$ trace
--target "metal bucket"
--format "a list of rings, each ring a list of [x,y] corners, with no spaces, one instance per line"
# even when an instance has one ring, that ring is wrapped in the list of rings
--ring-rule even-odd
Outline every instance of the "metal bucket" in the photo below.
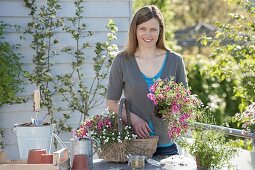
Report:
[[[48,151],[50,147],[51,139],[54,127],[53,125],[37,126],[33,127],[19,126],[17,123],[14,127],[14,131],[16,132],[19,150],[21,160],[24,160],[28,158],[28,153],[30,149],[45,149]]]
[[[83,138],[79,140],[77,140],[71,139],[71,144],[72,142],[71,149],[71,166],[73,162],[74,155],[80,155],[82,154],[88,156],[88,160],[89,168],[92,169],[93,165],[93,156],[96,151],[96,149],[93,153],[93,141],[97,142],[95,140],[88,138]]]

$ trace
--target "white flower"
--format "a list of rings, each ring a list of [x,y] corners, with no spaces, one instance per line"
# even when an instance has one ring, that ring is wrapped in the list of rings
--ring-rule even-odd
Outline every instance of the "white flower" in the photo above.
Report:
[[[132,137],[135,138],[138,136],[134,134],[133,135],[132,133]]]

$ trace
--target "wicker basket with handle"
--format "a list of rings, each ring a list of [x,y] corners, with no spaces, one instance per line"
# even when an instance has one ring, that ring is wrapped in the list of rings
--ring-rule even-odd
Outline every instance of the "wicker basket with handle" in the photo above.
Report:
[[[126,156],[129,154],[138,155],[143,155],[151,158],[155,152],[157,147],[158,136],[154,136],[147,139],[136,139],[129,141],[123,141],[122,143],[118,142],[114,143],[110,143],[99,147],[101,148],[97,151],[100,159],[103,159],[107,161],[116,162],[125,162],[128,160]],[[118,114],[118,130],[121,135],[122,135],[122,115],[123,105],[125,104],[126,113],[127,117],[127,123],[130,127],[131,125],[131,121],[129,107],[127,100],[123,97],[120,101],[120,104]]]

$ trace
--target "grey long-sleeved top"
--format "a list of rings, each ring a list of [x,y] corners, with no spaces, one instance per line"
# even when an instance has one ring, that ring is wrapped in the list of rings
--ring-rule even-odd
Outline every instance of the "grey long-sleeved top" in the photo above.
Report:
[[[154,115],[154,104],[147,97],[149,90],[141,72],[138,66],[134,56],[125,56],[122,54],[118,54],[113,61],[110,72],[108,85],[107,96],[107,100],[120,100],[121,96],[124,89],[124,97],[128,100],[130,107],[130,111],[136,114],[140,117],[144,119],[148,124],[151,119],[155,131],[155,135],[159,136],[158,145],[169,143],[170,140],[167,134],[167,125],[162,119],[158,118]],[[160,78],[163,79],[172,77],[175,77],[175,81],[178,83],[182,82],[187,87],[187,80],[186,76],[185,67],[181,56],[173,52],[167,51],[166,56],[166,63],[163,69],[162,74]]]

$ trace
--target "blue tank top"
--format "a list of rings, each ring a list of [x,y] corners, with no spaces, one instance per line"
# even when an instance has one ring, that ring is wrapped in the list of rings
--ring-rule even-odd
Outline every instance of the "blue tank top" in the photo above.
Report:
[[[143,77],[147,84],[148,89],[150,89],[150,85],[151,87],[157,79],[159,79],[163,71],[164,67],[166,63],[167,55],[166,56],[162,65],[161,68],[157,74],[152,77],[148,77],[142,73],[143,75]],[[151,120],[149,123],[149,126],[152,131],[151,133],[150,131],[150,136],[155,136],[154,128]],[[170,143],[158,145],[158,147],[167,147],[172,145],[173,144],[171,141]]]

